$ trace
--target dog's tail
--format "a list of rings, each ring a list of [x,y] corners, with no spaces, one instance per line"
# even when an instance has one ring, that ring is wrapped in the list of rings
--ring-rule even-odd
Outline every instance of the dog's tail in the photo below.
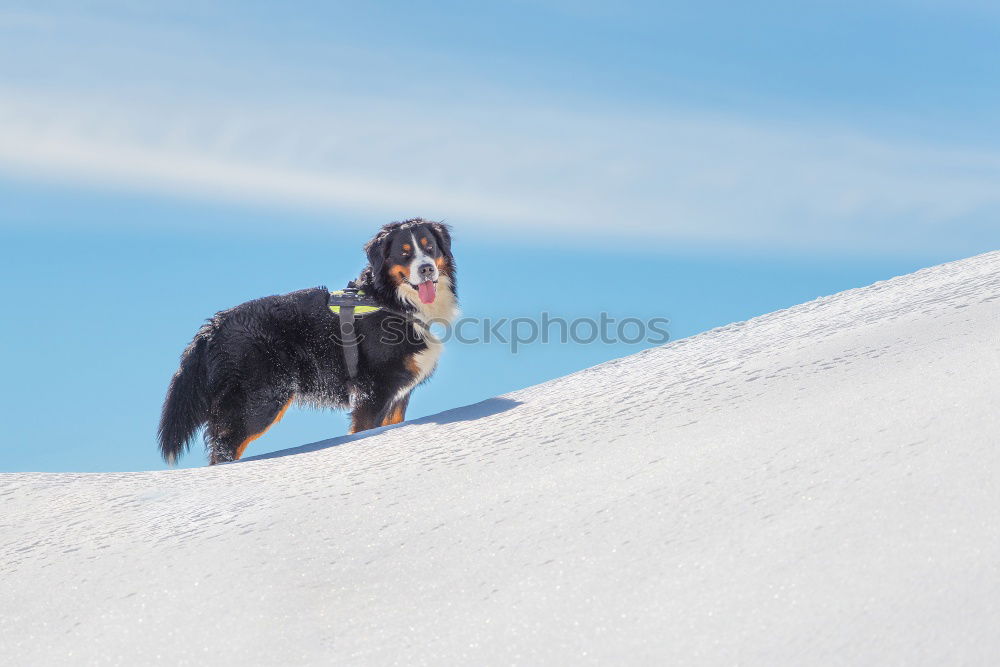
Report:
[[[211,334],[211,324],[205,324],[181,355],[180,366],[171,380],[162,410],[158,433],[161,454],[166,462],[173,465],[180,454],[186,451],[190,441],[197,431],[208,419],[209,408],[206,355],[206,347]]]

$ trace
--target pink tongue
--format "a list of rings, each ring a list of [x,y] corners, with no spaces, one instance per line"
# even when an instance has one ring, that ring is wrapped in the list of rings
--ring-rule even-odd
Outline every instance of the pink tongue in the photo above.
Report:
[[[426,304],[430,304],[434,302],[436,295],[436,285],[431,281],[426,281],[418,285],[418,294],[422,303]]]

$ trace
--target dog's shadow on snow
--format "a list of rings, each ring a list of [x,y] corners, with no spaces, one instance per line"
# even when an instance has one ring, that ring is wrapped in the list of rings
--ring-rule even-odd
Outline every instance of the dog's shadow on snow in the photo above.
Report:
[[[389,430],[413,425],[428,424],[447,424],[477,420],[505,412],[521,404],[521,401],[499,397],[485,400],[478,403],[449,410],[433,415],[393,425],[376,428],[355,434],[342,436],[291,448],[244,458],[240,462],[264,460],[317,451],[337,446],[372,436]]]

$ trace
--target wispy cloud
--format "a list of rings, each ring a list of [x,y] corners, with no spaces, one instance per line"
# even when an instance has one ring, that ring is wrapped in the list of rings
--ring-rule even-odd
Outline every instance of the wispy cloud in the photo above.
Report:
[[[57,102],[19,99],[13,102],[8,96],[0,106],[0,165],[18,176],[106,185],[239,202],[267,202],[291,207],[390,212],[443,207],[465,214],[475,211],[492,211],[496,218],[524,218],[529,212],[511,203],[470,192],[445,191],[435,182],[410,182],[395,178],[391,170],[351,169],[358,162],[344,152],[339,159],[323,159],[324,139],[293,128],[293,120],[259,118],[252,122],[226,114],[196,118],[182,114],[172,117],[153,110],[124,109],[115,104],[87,107],[78,100]]]
[[[945,236],[960,245],[965,234],[982,234],[982,219],[994,219],[1000,208],[1000,155],[938,147],[907,145],[815,127],[776,127],[731,118],[684,113],[624,114],[512,108],[429,110],[397,109],[367,98],[341,104],[335,112],[289,106],[258,111],[197,105],[145,107],[112,99],[64,98],[7,90],[0,104],[0,166],[19,176],[104,184],[240,202],[266,202],[289,206],[404,215],[412,211],[495,228],[512,226],[546,232],[601,229],[618,237],[658,240],[808,246],[938,247]]]
[[[600,86],[629,73],[614,68],[556,94],[518,83],[546,58],[514,60],[509,70],[490,69],[493,61],[517,56],[501,37],[523,20],[517,5],[492,19],[507,21],[500,35],[491,35],[481,20],[459,25],[446,9],[431,17],[415,12],[440,39],[413,44],[408,30],[389,19],[403,9],[378,8],[375,17],[334,6],[317,27],[308,17],[278,10],[244,11],[244,5],[144,4],[141,9],[113,0],[98,11],[67,2],[57,11],[0,12],[0,60],[18,64],[0,74],[0,170],[20,178],[80,183],[226,201],[360,213],[365,217],[436,216],[497,232],[514,227],[554,237],[568,229],[577,242],[611,243],[622,240],[826,248],[974,250],[1000,242],[1000,154],[995,147],[951,146],[877,135],[878,130],[852,131],[850,117],[832,127],[817,114],[796,124],[764,120],[768,113],[718,113],[708,104],[674,104],[668,93],[639,100],[602,91]],[[595,62],[563,62],[550,76],[583,78],[628,45],[628,30],[605,32],[597,19],[572,26],[604,46]],[[652,3],[617,17],[622,24],[641,21],[660,4]],[[449,48],[444,37],[470,31],[465,44]],[[656,63],[648,64],[640,83],[657,84]],[[546,48],[549,32],[534,32],[534,49]],[[658,64],[685,60],[671,50]],[[564,26],[554,23],[551,33],[566,39]],[[700,81],[710,70],[687,73]],[[909,108],[890,112],[915,118]]]

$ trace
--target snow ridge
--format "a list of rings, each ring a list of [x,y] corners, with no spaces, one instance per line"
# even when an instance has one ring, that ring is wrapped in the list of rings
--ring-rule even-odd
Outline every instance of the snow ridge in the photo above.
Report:
[[[1000,474],[1000,252],[993,252],[824,298],[701,334],[498,398],[361,436],[349,436],[216,468],[141,473],[0,475],[0,658],[7,664],[134,664],[138,663],[313,664],[338,659],[381,664],[673,662],[682,664],[941,663],[995,664],[1000,658]]]

